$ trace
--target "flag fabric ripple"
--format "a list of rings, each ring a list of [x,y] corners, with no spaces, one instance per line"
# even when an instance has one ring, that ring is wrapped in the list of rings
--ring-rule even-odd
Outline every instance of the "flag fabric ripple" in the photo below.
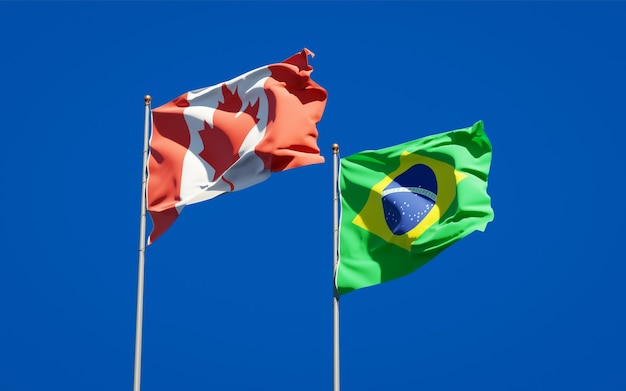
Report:
[[[258,68],[224,83],[188,92],[170,102],[152,110],[153,128],[150,143],[147,190],[148,209],[153,222],[153,229],[148,239],[149,245],[170,227],[185,206],[214,198],[225,193],[240,190],[264,181],[274,172],[325,162],[317,145],[318,134],[316,125],[321,119],[327,100],[327,91],[309,77],[313,69],[308,63],[308,55],[315,55],[306,48],[282,62]]]
[[[339,261],[335,277],[335,285],[339,294],[374,285],[403,276],[417,269],[455,242],[476,230],[483,231],[494,216],[490,197],[486,191],[492,153],[491,144],[483,129],[483,122],[479,121],[471,127],[434,135],[375,151],[364,151],[341,159],[340,176],[341,219],[339,230]]]

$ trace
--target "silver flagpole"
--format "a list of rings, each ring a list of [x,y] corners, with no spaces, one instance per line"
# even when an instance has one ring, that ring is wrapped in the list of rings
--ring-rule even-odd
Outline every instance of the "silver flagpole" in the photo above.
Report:
[[[149,94],[144,97],[145,105],[144,140],[142,174],[141,206],[138,270],[137,306],[136,311],[136,327],[135,350],[134,373],[134,384],[133,391],[140,391],[141,366],[142,338],[143,308],[144,278],[145,253],[146,243],[146,196],[147,174],[148,150],[148,140],[151,98]]]
[[[332,144],[333,154],[333,191],[334,195],[333,210],[333,222],[334,226],[333,235],[334,272],[335,280],[336,282],[336,277],[338,262],[338,177],[338,154],[339,148],[338,144]],[[340,391],[340,371],[339,348],[339,296],[335,281],[333,304],[334,314],[333,318],[334,372],[334,391]]]

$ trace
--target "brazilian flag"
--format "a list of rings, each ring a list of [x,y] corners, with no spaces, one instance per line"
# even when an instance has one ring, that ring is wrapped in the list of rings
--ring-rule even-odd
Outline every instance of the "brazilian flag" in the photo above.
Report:
[[[484,132],[483,122],[479,121],[471,127],[434,135],[379,150],[361,152],[341,159],[340,175],[341,213],[339,233],[339,262],[336,270],[335,284],[339,294],[378,284],[409,274],[423,265],[456,241],[476,230],[483,231],[494,215],[490,198],[486,191],[492,153],[491,143]]]

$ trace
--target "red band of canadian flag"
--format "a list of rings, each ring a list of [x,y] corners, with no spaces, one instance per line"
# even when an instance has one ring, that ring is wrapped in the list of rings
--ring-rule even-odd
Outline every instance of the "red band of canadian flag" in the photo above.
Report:
[[[172,225],[184,206],[211,199],[227,192],[240,190],[261,182],[269,177],[270,173],[323,162],[317,143],[318,133],[316,127],[322,116],[327,101],[327,91],[309,78],[313,69],[308,63],[308,56],[314,54],[304,48],[301,52],[280,63],[261,67],[221,84],[188,92],[168,103],[152,110],[153,122],[148,169],[147,200],[154,227],[148,239],[149,245]]]

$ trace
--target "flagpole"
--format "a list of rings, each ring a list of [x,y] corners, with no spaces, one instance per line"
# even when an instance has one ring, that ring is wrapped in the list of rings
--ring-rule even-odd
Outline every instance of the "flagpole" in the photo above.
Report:
[[[134,373],[134,382],[133,391],[140,391],[141,365],[142,339],[143,307],[144,279],[145,251],[146,245],[146,195],[147,173],[149,121],[151,100],[150,94],[144,97],[145,106],[144,137],[142,175],[141,202],[140,227],[138,270],[137,304],[136,311],[136,327],[135,350]]]
[[[336,275],[338,263],[338,213],[338,159],[339,145],[335,143],[332,145],[333,153],[333,191],[334,195],[333,210],[333,223],[334,227],[333,232],[333,239],[334,271],[333,275],[336,279]],[[334,281],[333,314],[333,336],[334,380],[334,391],[340,391],[340,372],[339,349],[339,294],[335,283]]]

